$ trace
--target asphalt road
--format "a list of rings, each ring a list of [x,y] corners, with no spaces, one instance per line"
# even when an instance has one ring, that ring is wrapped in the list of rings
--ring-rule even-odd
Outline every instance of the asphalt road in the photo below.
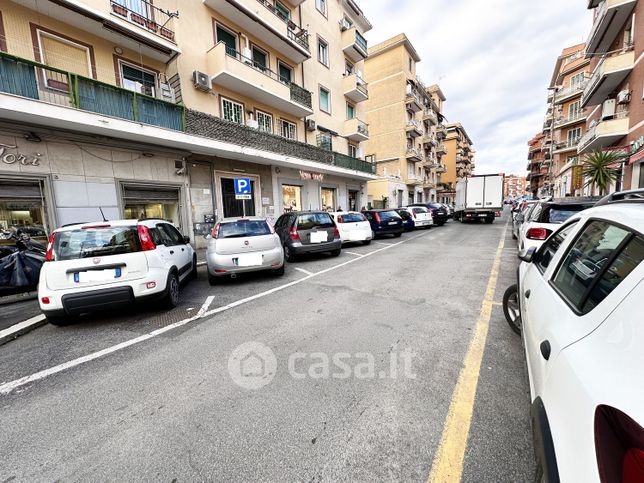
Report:
[[[463,225],[451,222],[446,226],[404,235],[402,239],[383,239],[369,246],[350,246],[337,258],[310,258],[288,266],[285,277],[247,277],[209,287],[203,269],[198,280],[183,288],[181,305],[171,312],[145,307],[86,318],[71,327],[45,326],[0,347],[0,392],[9,383],[38,373],[35,381],[18,383],[0,397],[0,482],[69,480],[252,481],[390,480],[427,481],[437,451],[452,398],[480,312],[507,215],[492,225]],[[528,481],[534,470],[528,413],[529,399],[521,341],[506,326],[499,303],[504,289],[514,281],[517,252],[507,230],[503,252],[463,461],[462,481]],[[235,349],[251,341],[250,350],[241,353]],[[467,432],[469,420],[456,420]],[[209,314],[197,320],[199,309]]]

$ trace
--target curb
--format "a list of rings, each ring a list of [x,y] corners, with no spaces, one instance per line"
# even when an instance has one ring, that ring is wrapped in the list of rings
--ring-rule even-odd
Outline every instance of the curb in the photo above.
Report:
[[[0,306],[13,303],[37,299],[37,292],[27,292],[11,295],[4,296],[0,297]]]
[[[45,316],[41,314],[14,325],[7,329],[0,331],[0,346],[30,331],[47,324]]]

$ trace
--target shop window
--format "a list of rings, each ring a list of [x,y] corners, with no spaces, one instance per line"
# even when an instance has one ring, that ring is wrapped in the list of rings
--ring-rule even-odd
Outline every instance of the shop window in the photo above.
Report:
[[[0,182],[0,245],[12,232],[19,235],[23,233],[38,241],[47,241],[48,229],[45,220],[45,211],[43,189],[39,181],[22,183],[15,181]]]
[[[132,91],[154,97],[156,96],[157,74],[125,63],[120,63],[121,73],[121,86]]]
[[[179,212],[179,201],[180,197],[178,188],[171,188],[151,186],[123,186],[123,203],[124,217],[127,219],[139,219],[150,218],[166,220],[176,225],[180,225]]]
[[[223,119],[240,124],[244,124],[244,108],[242,104],[222,97],[221,100],[222,111],[222,115]]]
[[[282,185],[282,189],[283,209],[284,213],[295,211],[302,211],[302,189],[300,186],[292,185]]]
[[[321,193],[322,209],[325,210],[335,211],[336,207],[336,190],[331,188],[322,188]]]

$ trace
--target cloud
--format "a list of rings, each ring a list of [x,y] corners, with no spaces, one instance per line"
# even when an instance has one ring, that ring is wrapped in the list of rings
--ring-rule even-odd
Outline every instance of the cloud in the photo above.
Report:
[[[447,98],[444,114],[450,122],[461,122],[475,144],[477,173],[499,172],[524,174],[527,163],[527,142],[541,129],[546,109],[547,89],[556,59],[564,47],[584,42],[590,30],[593,17],[580,0],[544,0],[537,2],[525,0],[399,0],[365,0],[361,6],[375,28],[367,34],[371,46],[404,31],[422,58],[416,71],[427,84],[439,83]]]

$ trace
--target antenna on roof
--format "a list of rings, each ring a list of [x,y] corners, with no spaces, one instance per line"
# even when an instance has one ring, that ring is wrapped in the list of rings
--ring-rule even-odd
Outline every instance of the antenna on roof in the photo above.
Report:
[[[101,207],[99,207],[100,212],[103,219],[103,222],[107,222],[109,220],[107,220]]]

